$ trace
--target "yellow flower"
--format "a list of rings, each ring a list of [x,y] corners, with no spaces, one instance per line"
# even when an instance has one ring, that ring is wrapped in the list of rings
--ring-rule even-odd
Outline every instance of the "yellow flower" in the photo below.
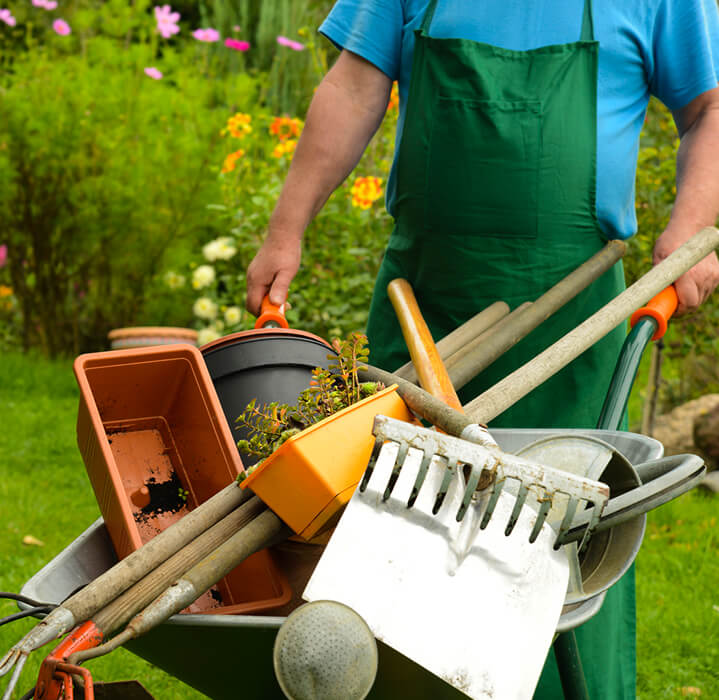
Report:
[[[251,133],[252,131],[251,123],[252,119],[251,115],[242,113],[237,113],[228,120],[226,127],[221,133],[224,135],[228,133],[235,138],[242,138],[247,134]]]
[[[388,104],[387,111],[390,111],[398,108],[399,102],[398,83],[395,81],[392,86],[391,92]]]
[[[275,117],[269,127],[269,133],[278,137],[281,141],[285,141],[291,138],[296,138],[298,137],[303,126],[303,122],[299,118],[281,117]]]
[[[227,155],[224,161],[222,166],[221,173],[226,173],[230,172],[235,169],[237,161],[245,155],[244,149],[240,149]]]
[[[233,326],[240,322],[242,317],[242,313],[241,309],[237,306],[232,306],[224,309],[224,317],[225,321],[229,326]]]
[[[351,189],[352,205],[364,209],[369,209],[374,201],[378,200],[382,195],[382,179],[371,176],[365,177],[358,177],[355,181]]]
[[[286,141],[278,143],[274,148],[272,152],[272,156],[276,158],[280,158],[286,155],[291,155],[294,151],[297,144],[297,140],[286,140]]]
[[[13,289],[10,287],[6,285],[0,285],[0,298],[2,298],[10,296],[13,294]]]

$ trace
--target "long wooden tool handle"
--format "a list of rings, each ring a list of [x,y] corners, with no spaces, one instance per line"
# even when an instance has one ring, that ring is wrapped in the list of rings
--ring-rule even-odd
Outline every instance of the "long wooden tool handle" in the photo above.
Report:
[[[573,360],[612,330],[666,287],[675,281],[719,246],[719,230],[713,227],[706,227],[690,239],[623,292],[569,333],[527,363],[476,398],[465,407],[467,414],[477,422],[486,423],[514,404]]]
[[[517,309],[490,334],[476,338],[445,360],[446,366],[454,385],[458,389],[465,385],[508,350],[613,266],[624,254],[626,246],[622,241],[614,240],[608,242],[604,247],[539,297],[521,312]]]
[[[435,347],[444,363],[448,358],[479,336],[496,327],[508,317],[510,310],[508,305],[502,301],[497,301],[487,307],[437,342]],[[393,373],[414,383],[418,383],[418,375],[411,360]]]
[[[404,279],[394,279],[388,285],[387,290],[389,298],[394,308],[406,343],[421,385],[426,391],[457,410],[462,410],[462,406],[443,363],[428,327],[421,313],[411,285]]]

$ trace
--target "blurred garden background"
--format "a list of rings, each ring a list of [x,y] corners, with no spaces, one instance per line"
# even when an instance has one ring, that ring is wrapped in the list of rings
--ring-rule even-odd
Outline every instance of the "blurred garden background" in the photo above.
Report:
[[[244,309],[245,270],[261,242],[316,87],[337,53],[316,31],[332,0],[183,0],[156,6],[146,0],[0,0],[0,175],[0,425],[6,426],[0,438],[0,589],[17,591],[25,581],[99,515],[75,442],[76,395],[70,362],[77,354],[107,349],[109,330],[130,326],[177,326],[197,329],[200,344],[254,324]],[[694,492],[652,514],[648,536],[639,558],[640,656],[641,698],[719,697],[719,596],[710,584],[719,578],[719,547],[716,535],[716,499]],[[382,202],[393,151],[398,105],[395,90],[384,121],[356,170],[333,196],[307,232],[302,267],[291,289],[290,325],[329,338],[364,329],[373,282],[391,226]],[[656,415],[719,391],[718,294],[697,313],[673,321],[664,343],[661,380],[650,380],[648,352],[630,403],[631,428],[639,430],[649,408],[646,391],[656,389]],[[667,222],[674,195],[674,159],[678,143],[670,113],[652,101],[642,136],[637,183],[638,236],[630,241],[625,266],[629,284],[650,268],[652,243]],[[200,695],[124,652],[91,667],[103,679],[138,677],[160,698],[192,698]],[[7,647],[30,623],[0,627],[0,646]],[[42,545],[21,543],[30,534]],[[32,666],[22,677],[32,683]]]

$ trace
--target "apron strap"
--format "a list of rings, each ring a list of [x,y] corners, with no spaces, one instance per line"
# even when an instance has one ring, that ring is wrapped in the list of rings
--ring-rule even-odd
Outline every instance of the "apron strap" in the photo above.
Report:
[[[594,41],[594,29],[592,5],[592,0],[585,0],[584,4],[582,26],[580,41]]]
[[[424,15],[421,26],[421,30],[422,34],[428,35],[429,29],[437,4],[437,0],[430,0]]]

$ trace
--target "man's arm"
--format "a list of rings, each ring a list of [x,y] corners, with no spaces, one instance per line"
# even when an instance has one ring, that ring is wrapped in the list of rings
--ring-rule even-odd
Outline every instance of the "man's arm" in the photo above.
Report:
[[[719,212],[719,88],[715,88],[700,95],[673,114],[681,140],[677,158],[677,194],[669,223],[657,240],[654,249],[654,264],[658,263],[705,226],[715,225]],[[712,253],[676,281],[676,288],[679,301],[678,314],[694,310],[705,301],[719,283],[719,264],[716,253]]]
[[[372,64],[351,52],[343,51],[316,91],[284,185],[270,220],[266,239],[248,268],[246,307],[252,314],[258,315],[262,299],[268,292],[272,303],[279,305],[285,302],[289,286],[299,267],[301,255],[301,240],[305,229],[332,193],[352,171],[385,115],[391,88],[391,79]]]

